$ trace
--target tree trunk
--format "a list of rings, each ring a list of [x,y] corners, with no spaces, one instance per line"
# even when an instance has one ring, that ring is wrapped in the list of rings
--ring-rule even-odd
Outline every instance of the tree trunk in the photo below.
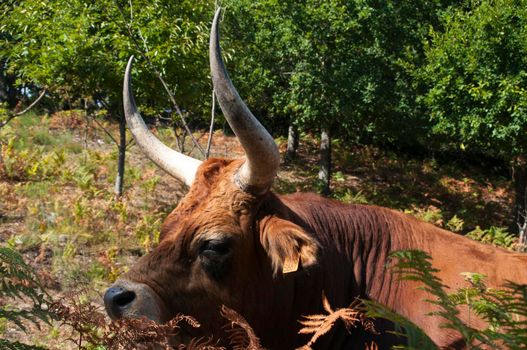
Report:
[[[178,150],[178,152],[183,153],[185,153],[185,145],[187,133],[186,129],[182,128],[181,129],[181,133],[180,133],[178,124],[174,123],[172,129],[173,127],[173,131],[176,138],[176,143]]]
[[[326,195],[330,194],[331,165],[331,137],[329,132],[327,129],[323,129],[321,133],[320,158],[320,169],[318,175],[320,181],[322,186],[321,190],[321,194]]]
[[[1,140],[0,141],[0,176],[2,175],[4,167],[3,154],[3,144]]]
[[[16,86],[16,75],[6,73],[6,64],[3,60],[0,64],[0,68],[2,71],[0,74],[0,101],[4,101],[7,102],[8,107],[11,111],[17,106],[20,94],[19,90]]]
[[[511,231],[519,233],[519,241],[520,249],[527,249],[527,224],[526,220],[527,216],[526,206],[527,200],[527,160],[523,155],[515,159],[512,166],[515,191],[514,221],[511,226]]]
[[[288,163],[292,161],[296,157],[296,153],[299,143],[299,139],[297,127],[291,124],[290,123],[288,130],[288,137],[287,148],[285,156],[285,162]]]
[[[125,167],[125,163],[126,147],[127,146],[126,139],[126,122],[124,117],[120,112],[119,119],[119,136],[118,153],[119,151],[118,160],[118,164],[117,173],[114,190],[115,195],[118,200],[123,194],[123,188]]]
[[[14,109],[17,105],[19,100],[19,95],[20,93],[18,89],[15,84],[16,84],[16,76],[11,74],[7,74],[6,76],[7,94],[7,100],[8,106],[10,109]]]

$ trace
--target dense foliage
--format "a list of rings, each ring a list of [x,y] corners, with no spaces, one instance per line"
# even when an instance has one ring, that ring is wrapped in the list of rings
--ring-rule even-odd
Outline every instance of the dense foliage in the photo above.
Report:
[[[0,55],[7,60],[8,69],[17,74],[19,83],[30,83],[46,87],[64,100],[74,102],[80,98],[92,98],[97,102],[117,109],[120,104],[122,77],[128,57],[134,53],[142,64],[133,71],[142,77],[133,81],[140,95],[145,93],[151,107],[167,106],[165,93],[155,74],[156,70],[169,82],[177,96],[183,98],[186,109],[195,109],[202,96],[208,96],[208,71],[206,58],[208,34],[208,24],[212,10],[206,1],[192,1],[175,3],[171,1],[119,1],[107,0],[94,2],[81,0],[67,1],[9,1],[1,3],[0,20],[4,39],[0,45]],[[145,64],[146,58],[150,64]]]
[[[525,38],[526,4],[522,1],[472,1],[459,4],[446,1],[311,1],[303,2],[267,0],[257,2],[225,0],[219,4],[226,7],[223,42],[233,78],[250,105],[266,124],[282,131],[291,122],[306,130],[329,129],[335,137],[345,137],[348,141],[406,145],[427,145],[431,133],[449,136],[448,141],[508,160],[525,154]],[[122,74],[127,58],[134,53],[139,60],[134,81],[141,102],[146,100],[152,114],[172,107],[156,75],[161,75],[169,85],[183,109],[203,118],[210,105],[210,85],[208,77],[207,52],[208,28],[215,4],[210,1],[120,1],[116,0],[84,1],[20,1],[10,0],[1,3],[0,56],[8,71],[16,76],[19,84],[46,87],[68,101],[90,97],[114,106],[119,106]]]
[[[471,148],[510,160],[516,156],[525,155],[527,148],[527,79],[527,2],[521,1],[499,0],[501,1],[473,1],[470,8],[452,8],[443,15],[445,31],[432,31],[432,40],[426,51],[427,61],[420,72],[429,87],[424,99],[430,109],[434,127],[434,132],[448,137],[462,147]]]
[[[527,1],[521,1],[499,0],[501,1],[472,1],[464,6],[453,7],[442,16],[445,31],[432,31],[432,39],[426,51],[427,58],[426,63],[415,72],[429,86],[422,98],[428,107],[433,125],[431,133],[442,136],[442,144],[455,143],[462,149],[503,159],[512,165],[516,191],[515,219],[510,228],[520,231],[523,242],[527,242],[525,235],[526,228],[525,224],[527,193],[527,56]]]
[[[404,142],[410,145],[422,140],[418,138],[426,135],[427,120],[416,102],[416,90],[411,78],[412,69],[424,60],[422,44],[430,26],[438,26],[438,12],[447,5],[440,1],[397,2],[355,1],[309,1],[300,3],[269,0],[256,2],[246,1],[227,1],[226,28],[229,37],[236,49],[232,70],[249,102],[277,119],[276,124],[292,121],[306,130],[328,129],[336,136],[345,137],[350,141]]]

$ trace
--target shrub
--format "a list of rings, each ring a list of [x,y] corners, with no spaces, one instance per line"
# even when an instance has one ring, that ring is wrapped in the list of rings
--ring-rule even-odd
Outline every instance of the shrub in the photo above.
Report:
[[[517,241],[517,237],[509,232],[504,228],[491,226],[490,228],[486,229],[481,229],[478,225],[474,230],[468,233],[467,236],[475,240],[482,242],[509,249],[513,249]]]

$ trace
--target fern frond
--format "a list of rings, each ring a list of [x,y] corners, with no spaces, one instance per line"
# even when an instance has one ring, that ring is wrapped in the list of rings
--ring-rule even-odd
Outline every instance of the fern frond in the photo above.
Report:
[[[407,341],[407,346],[396,347],[399,349],[439,350],[435,344],[424,332],[424,331],[402,316],[395,313],[382,304],[369,300],[362,301],[366,308],[366,312],[369,317],[387,319],[394,323],[395,327],[395,334],[397,335],[406,337]]]
[[[322,296],[322,302],[324,310],[329,314],[325,315],[313,315],[303,316],[303,320],[298,321],[304,326],[298,333],[301,334],[313,334],[310,340],[302,349],[311,349],[312,345],[321,337],[330,331],[338,320],[342,321],[348,331],[349,331],[358,324],[360,324],[368,331],[375,332],[374,326],[372,321],[368,319],[364,312],[359,307],[362,303],[358,300],[353,301],[347,308],[342,308],[334,311],[324,293]]]
[[[231,322],[225,326],[227,334],[229,332],[229,339],[233,350],[263,350],[259,339],[254,332],[254,331],[247,321],[239,314],[235,311],[223,305],[221,311],[221,315]]]
[[[0,349],[5,350],[48,350],[45,348],[40,346],[30,345],[18,342],[11,342],[4,339],[0,339]]]
[[[4,304],[0,306],[0,318],[6,319],[22,330],[27,331],[27,321],[31,322],[39,329],[42,322],[49,324],[54,317],[46,308],[51,303],[51,298],[46,292],[42,286],[37,275],[31,267],[25,263],[21,255],[14,250],[6,247],[0,247],[0,296],[3,300]],[[0,349],[41,349],[43,348],[1,339],[0,342]],[[25,308],[18,308],[13,305],[21,305],[20,300],[24,301],[23,305],[30,304]]]
[[[78,335],[78,339],[71,339],[81,348],[85,348],[85,343],[103,347],[107,350],[140,349],[148,348],[192,350],[198,349],[213,350],[226,350],[223,348],[215,345],[212,338],[195,338],[186,344],[173,344],[184,323],[193,329],[201,327],[200,323],[193,317],[185,315],[177,315],[166,323],[160,324],[146,318],[126,319],[115,320],[107,323],[105,315],[93,304],[80,302],[76,295],[70,295],[57,302],[52,304],[50,309],[65,325],[69,326],[74,330],[74,334]]]
[[[180,350],[226,350],[226,348],[213,345],[213,340],[212,335],[211,337],[205,338],[195,338],[191,340],[188,344],[180,344],[177,349]]]

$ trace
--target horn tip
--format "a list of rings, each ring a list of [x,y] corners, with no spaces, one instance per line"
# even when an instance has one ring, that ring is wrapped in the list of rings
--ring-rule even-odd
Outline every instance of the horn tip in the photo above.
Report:
[[[125,78],[130,75],[130,73],[132,65],[134,59],[134,55],[131,55],[128,61],[125,72]]]
[[[217,25],[218,19],[220,15],[222,8],[220,7],[218,7],[215,12],[215,14],[213,20],[213,27],[216,27]]]

